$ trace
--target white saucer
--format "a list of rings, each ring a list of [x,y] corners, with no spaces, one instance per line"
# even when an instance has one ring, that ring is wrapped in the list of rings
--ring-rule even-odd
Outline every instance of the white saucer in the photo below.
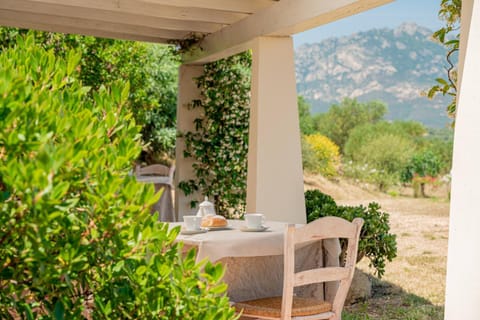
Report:
[[[267,226],[261,226],[257,228],[250,228],[246,226],[244,226],[240,228],[240,231],[245,232],[261,232],[265,231],[270,228]]]
[[[207,230],[212,231],[228,230],[232,228],[230,225],[226,225],[228,226],[212,227],[205,227]]]
[[[190,235],[202,233],[206,233],[208,230],[209,229],[201,228],[203,229],[195,230],[190,230],[182,229],[180,233],[184,235]]]

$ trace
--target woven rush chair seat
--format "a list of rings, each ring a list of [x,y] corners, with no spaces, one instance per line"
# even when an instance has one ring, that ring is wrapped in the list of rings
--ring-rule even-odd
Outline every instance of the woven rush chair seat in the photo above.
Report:
[[[234,306],[238,312],[242,311],[243,316],[258,316],[279,318],[281,314],[282,297],[270,297],[268,298],[259,299],[236,303]],[[294,297],[292,311],[292,316],[296,317],[313,315],[328,312],[332,310],[332,306],[331,303],[316,299],[308,298]]]

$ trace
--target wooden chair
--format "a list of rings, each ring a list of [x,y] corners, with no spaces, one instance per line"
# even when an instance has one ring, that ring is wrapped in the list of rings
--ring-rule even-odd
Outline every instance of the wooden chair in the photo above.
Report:
[[[304,226],[296,228],[295,225],[287,225],[284,244],[284,273],[283,296],[241,302],[234,304],[237,311],[242,312],[242,316],[255,319],[303,319],[307,320],[320,319],[341,320],[342,309],[354,274],[360,233],[363,223],[363,219],[357,218],[352,222],[336,217],[325,217],[316,220]],[[345,264],[343,267],[321,267],[310,270],[295,272],[295,248],[302,244],[310,243],[331,238],[345,238],[348,242]],[[339,281],[339,287],[332,302],[329,302],[311,298],[294,297],[294,287],[316,283],[329,282],[331,281]]]
[[[150,165],[143,167],[137,165],[135,169],[135,174],[138,176],[163,176],[168,177],[168,181],[166,181],[166,183],[173,187],[173,180],[175,169],[175,164],[170,167],[164,165],[158,164],[152,164],[154,165]]]
[[[146,176],[155,176],[166,177],[161,183],[154,183],[156,193],[163,188],[163,192],[160,199],[156,204],[152,206],[152,213],[159,212],[159,221],[170,222],[177,221],[174,213],[172,196],[171,194],[174,183],[175,164],[170,167],[164,165],[158,164],[154,164],[143,167],[136,166],[135,173],[137,177]]]

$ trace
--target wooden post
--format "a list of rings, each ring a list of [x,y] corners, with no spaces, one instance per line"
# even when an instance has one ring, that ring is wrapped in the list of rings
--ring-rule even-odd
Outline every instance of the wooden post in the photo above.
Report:
[[[295,223],[305,223],[306,219],[303,184],[303,177],[295,73],[293,43],[291,37],[262,37],[254,40],[253,47],[252,79],[249,142],[247,190],[247,212],[260,212],[266,215],[267,219]]]

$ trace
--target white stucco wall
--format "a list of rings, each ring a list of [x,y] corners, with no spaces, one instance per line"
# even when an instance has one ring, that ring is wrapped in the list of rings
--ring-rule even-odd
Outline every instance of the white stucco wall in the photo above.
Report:
[[[461,67],[461,85],[457,97],[457,110],[454,143],[452,177],[452,186],[450,212],[450,227],[447,270],[445,320],[480,320],[480,249],[476,246],[480,245],[480,77],[480,0],[463,0],[460,61]]]

